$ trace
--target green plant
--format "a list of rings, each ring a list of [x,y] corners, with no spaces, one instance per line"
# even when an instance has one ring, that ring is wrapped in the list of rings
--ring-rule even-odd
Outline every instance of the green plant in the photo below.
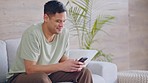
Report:
[[[79,43],[80,48],[87,49],[95,49],[92,46],[92,45],[95,41],[95,38],[97,34],[99,31],[103,31],[102,29],[104,25],[110,22],[115,18],[112,16],[101,15],[101,14],[93,20],[92,17],[92,7],[93,3],[92,0],[69,0],[68,5],[69,3],[70,7],[68,10],[68,14],[69,20],[72,24],[72,26],[70,30],[75,32],[77,33],[73,35],[77,35]],[[94,58],[96,61],[98,57],[100,59],[98,60],[108,61],[112,62],[112,55],[103,53],[103,51],[102,50],[98,50],[98,52]]]

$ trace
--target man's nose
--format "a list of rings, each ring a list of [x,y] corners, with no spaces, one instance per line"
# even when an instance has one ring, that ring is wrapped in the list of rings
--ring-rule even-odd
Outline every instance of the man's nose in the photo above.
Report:
[[[59,26],[62,27],[64,26],[64,22],[60,22]]]

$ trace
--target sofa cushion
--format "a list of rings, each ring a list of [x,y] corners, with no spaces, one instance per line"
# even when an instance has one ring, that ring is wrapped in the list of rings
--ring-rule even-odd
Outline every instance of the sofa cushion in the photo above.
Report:
[[[92,74],[93,79],[93,83],[105,83],[105,79],[102,77],[98,75],[94,74]]]
[[[0,40],[0,83],[4,83],[6,79],[6,76],[8,72],[8,68],[7,57],[6,47],[6,43]]]
[[[6,42],[6,46],[8,59],[8,67],[10,68],[12,65],[15,59],[17,49],[20,42],[20,39],[11,39],[4,41]]]

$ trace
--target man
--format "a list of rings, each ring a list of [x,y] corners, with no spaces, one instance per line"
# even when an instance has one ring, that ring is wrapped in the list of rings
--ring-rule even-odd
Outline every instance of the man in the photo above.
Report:
[[[13,83],[47,83],[66,82],[87,83],[92,83],[92,79],[91,74],[88,69],[84,68],[84,63],[72,59],[68,59],[68,30],[65,28],[63,28],[66,17],[66,10],[62,3],[58,1],[55,0],[47,2],[44,6],[44,22],[32,26],[25,31],[22,37],[21,42],[18,48],[16,57],[16,61],[13,67],[11,68],[10,69],[8,82]]]

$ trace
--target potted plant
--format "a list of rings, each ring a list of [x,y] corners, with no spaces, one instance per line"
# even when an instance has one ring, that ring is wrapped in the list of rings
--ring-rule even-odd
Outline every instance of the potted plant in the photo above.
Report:
[[[114,18],[113,16],[105,15],[101,15],[101,14],[94,19],[92,19],[92,10],[93,2],[90,2],[93,0],[69,0],[68,3],[68,4],[70,7],[68,9],[68,16],[69,20],[72,25],[72,28],[71,26],[70,31],[73,31],[78,38],[80,48],[85,49],[95,49],[92,46],[92,45],[95,41],[95,38],[98,32],[99,33],[100,31],[104,31],[102,29],[104,26],[105,25],[113,20]],[[96,49],[94,50],[98,50],[98,52],[93,59],[96,60],[100,60],[107,61],[111,62],[112,60],[112,55],[110,54],[105,54],[102,50]]]

